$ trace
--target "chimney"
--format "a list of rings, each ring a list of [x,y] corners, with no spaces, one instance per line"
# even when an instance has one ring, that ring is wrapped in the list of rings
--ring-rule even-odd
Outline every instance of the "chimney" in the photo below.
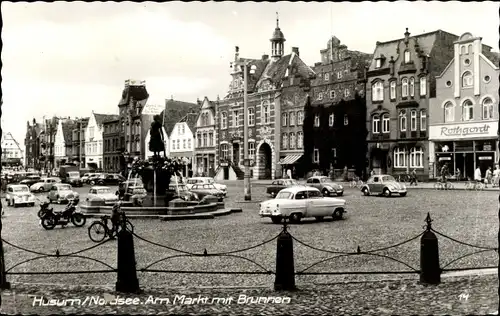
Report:
[[[238,61],[239,59],[239,46],[235,46],[235,61]]]
[[[262,54],[262,59],[263,61],[268,60],[269,56],[270,55],[265,54],[263,56]]]
[[[299,55],[299,48],[297,47],[292,47],[292,52],[296,54],[298,57]]]
[[[408,43],[409,39],[410,32],[409,34],[408,29],[409,28],[406,28],[406,32],[404,33],[405,37],[405,43]]]

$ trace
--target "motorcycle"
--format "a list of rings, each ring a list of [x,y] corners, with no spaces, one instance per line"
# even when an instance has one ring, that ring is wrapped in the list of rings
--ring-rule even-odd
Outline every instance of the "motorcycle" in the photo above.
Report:
[[[76,209],[77,202],[70,200],[67,205],[64,211],[60,212],[55,212],[51,209],[46,209],[45,213],[41,219],[41,225],[47,230],[52,230],[55,226],[60,225],[64,227],[70,222],[77,227],[81,227],[86,224],[86,220],[85,216]]]
[[[53,211],[53,208],[49,209],[48,207],[50,204],[50,202],[41,202],[40,205],[40,210],[38,212],[38,216],[41,220],[43,217],[47,212],[48,211]]]

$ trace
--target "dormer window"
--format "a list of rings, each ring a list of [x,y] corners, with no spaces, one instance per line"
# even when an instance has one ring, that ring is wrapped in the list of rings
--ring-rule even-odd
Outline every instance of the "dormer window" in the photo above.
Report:
[[[411,59],[410,58],[410,51],[406,50],[404,53],[404,61],[405,63],[409,63]]]
[[[379,57],[377,60],[376,58],[376,63],[375,67],[377,68],[381,68],[381,60]]]
[[[325,81],[329,81],[329,73],[325,73],[324,78]]]

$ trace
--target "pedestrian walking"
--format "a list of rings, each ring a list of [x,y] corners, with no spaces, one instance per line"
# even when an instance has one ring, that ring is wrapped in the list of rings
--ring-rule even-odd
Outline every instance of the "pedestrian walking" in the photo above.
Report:
[[[480,182],[482,181],[482,176],[481,171],[479,166],[478,166],[475,171],[474,176],[474,180],[479,183]]]
[[[457,181],[460,181],[461,179],[461,172],[459,168],[456,169],[455,177]]]
[[[417,170],[413,169],[410,176],[411,180],[410,183],[410,187],[412,184],[416,184],[414,185],[417,186],[417,176],[416,171]]]
[[[492,182],[492,175],[493,177],[491,167],[488,167],[488,168],[485,174],[485,187],[487,187],[487,184],[491,184]]]
[[[446,184],[447,182],[447,177],[449,173],[448,165],[449,164],[445,163],[442,168],[441,171],[441,175],[442,183]]]
[[[493,172],[493,187],[499,186],[500,172],[500,170],[498,166],[497,166]]]

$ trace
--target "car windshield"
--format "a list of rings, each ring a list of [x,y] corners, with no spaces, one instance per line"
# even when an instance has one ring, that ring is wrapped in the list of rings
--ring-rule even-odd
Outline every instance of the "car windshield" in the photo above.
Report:
[[[71,190],[71,186],[69,185],[60,185],[59,188],[59,190]]]
[[[13,190],[15,192],[29,192],[29,189],[28,188],[23,186],[24,187],[14,187]]]
[[[285,180],[285,185],[297,185],[298,183],[294,180]]]
[[[99,189],[96,191],[100,194],[112,193],[111,192],[109,188],[101,188],[103,189]]]
[[[332,180],[326,177],[320,179],[321,183],[331,183],[332,181]]]
[[[319,191],[307,191],[307,194],[308,198],[322,198],[323,196],[321,192]]]
[[[291,192],[282,192],[284,191],[277,193],[276,199],[291,199],[293,195]]]
[[[396,181],[394,177],[392,176],[384,176],[382,179],[382,181],[386,182],[389,181]]]
[[[187,187],[184,185],[177,185],[179,186],[174,185],[170,185],[169,189],[173,191],[178,191],[176,190],[183,191],[187,191]]]

